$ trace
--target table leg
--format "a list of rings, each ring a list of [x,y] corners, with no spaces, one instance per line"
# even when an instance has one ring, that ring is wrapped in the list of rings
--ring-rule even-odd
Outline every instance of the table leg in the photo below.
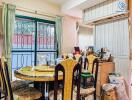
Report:
[[[49,82],[42,82],[40,83],[34,82],[34,87],[38,89],[40,89],[40,90],[42,94],[41,100],[49,100],[49,93],[48,95],[49,91]]]
[[[45,100],[48,100],[49,96],[48,98],[48,82],[46,83],[45,81],[45,94],[44,92],[45,96]]]
[[[34,87],[37,89],[41,91],[42,95],[41,100],[45,100],[45,94],[44,89],[45,91],[45,85],[44,87],[45,83],[46,82],[40,82],[42,83],[38,82],[34,82]]]

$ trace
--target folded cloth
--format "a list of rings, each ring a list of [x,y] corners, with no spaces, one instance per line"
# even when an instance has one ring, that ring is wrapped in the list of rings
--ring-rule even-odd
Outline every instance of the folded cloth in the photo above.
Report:
[[[113,75],[109,75],[110,82],[111,84],[115,84],[116,88],[117,96],[118,100],[129,100],[128,93],[128,87],[127,89],[128,85],[125,80],[123,76],[119,75],[115,75],[117,74]]]
[[[120,77],[118,82],[120,83],[116,84],[116,88],[117,96],[118,100],[129,100],[129,98],[127,94],[127,93],[126,89],[127,91],[126,87],[126,83],[123,77]]]
[[[116,85],[114,84],[107,83],[109,84],[103,84],[102,88],[105,92],[110,91],[116,87]]]

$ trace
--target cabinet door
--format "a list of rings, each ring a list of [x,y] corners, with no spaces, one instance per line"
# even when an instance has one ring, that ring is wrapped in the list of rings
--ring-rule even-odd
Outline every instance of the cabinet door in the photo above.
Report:
[[[113,73],[115,71],[115,67],[114,63],[110,62],[105,62],[107,63],[102,63],[101,66],[100,79],[100,81],[101,85],[107,83],[108,83],[108,77],[109,73]]]
[[[99,65],[98,74],[96,88],[96,95],[99,96],[101,95],[101,89],[102,85],[108,83],[108,77],[109,73],[111,73],[115,71],[115,64],[112,62],[106,62],[104,63],[100,63]]]

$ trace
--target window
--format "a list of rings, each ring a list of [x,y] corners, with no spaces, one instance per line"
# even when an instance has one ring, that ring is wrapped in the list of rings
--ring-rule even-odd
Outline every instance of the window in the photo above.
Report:
[[[12,53],[12,70],[14,70],[24,66],[33,66],[41,63],[42,59],[40,59],[44,56],[47,60],[47,61],[51,61],[55,59],[57,56],[57,45],[56,41],[55,26],[55,22],[51,21],[50,21],[34,18],[20,16],[16,16],[15,23],[15,28],[13,36]]]

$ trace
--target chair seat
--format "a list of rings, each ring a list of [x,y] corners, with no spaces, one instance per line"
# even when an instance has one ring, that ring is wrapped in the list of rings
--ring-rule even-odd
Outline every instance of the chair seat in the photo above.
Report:
[[[92,88],[87,88],[85,89],[81,88],[80,91],[80,95],[83,96],[90,95],[94,93],[95,89],[94,87],[90,87]]]
[[[57,92],[57,100],[62,100],[62,90],[59,89]],[[49,100],[54,100],[54,90],[53,90],[49,92]]]
[[[32,87],[28,87],[26,88],[22,88],[17,90],[13,92],[14,99],[17,100],[33,100],[38,99],[42,96],[41,92],[40,92],[36,89]]]
[[[88,88],[84,89],[85,88],[80,88],[80,94],[81,96],[85,96],[90,95],[94,93],[95,89],[94,87],[90,87],[92,88]],[[76,86],[74,89],[75,93],[77,90]]]
[[[57,96],[57,100],[62,100],[62,90],[58,90]],[[49,92],[49,100],[54,100],[54,90],[53,90]],[[76,94],[77,94],[74,90],[73,92],[73,100],[76,100]]]
[[[12,91],[14,91],[18,89],[28,87],[28,86],[30,82],[28,81],[18,80],[13,81],[11,83]]]

